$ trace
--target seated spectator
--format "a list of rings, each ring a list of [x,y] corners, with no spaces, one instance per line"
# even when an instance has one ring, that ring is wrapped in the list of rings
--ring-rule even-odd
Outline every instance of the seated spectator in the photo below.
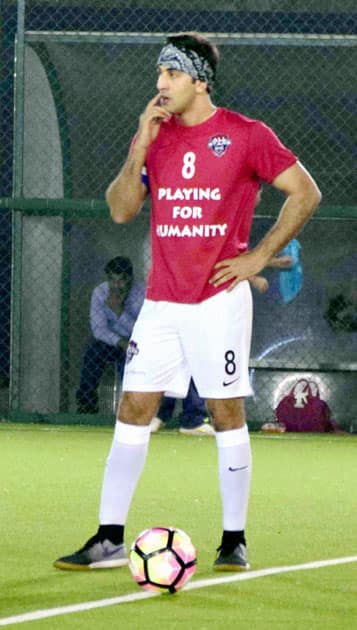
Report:
[[[117,256],[108,262],[105,268],[107,280],[96,287],[92,293],[90,309],[90,329],[91,335],[83,355],[79,388],[76,393],[77,409],[79,413],[98,413],[98,386],[106,366],[111,363],[117,370],[121,378],[124,370],[126,347],[143,301],[145,289],[142,284],[134,283],[132,262],[127,258],[122,256]]]

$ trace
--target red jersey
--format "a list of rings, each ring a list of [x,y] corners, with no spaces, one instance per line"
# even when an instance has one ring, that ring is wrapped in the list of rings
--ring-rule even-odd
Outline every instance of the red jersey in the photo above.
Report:
[[[146,295],[149,299],[185,303],[195,303],[200,302],[227,288],[229,282],[216,288],[208,283],[213,273],[213,267],[218,261],[236,256],[247,250],[252,219],[261,181],[271,182],[278,175],[296,162],[297,157],[283,145],[271,129],[261,122],[223,108],[219,108],[205,123],[189,127],[181,125],[174,117],[162,123],[157,137],[149,148],[146,160],[147,175],[152,199],[151,230],[152,262]]]

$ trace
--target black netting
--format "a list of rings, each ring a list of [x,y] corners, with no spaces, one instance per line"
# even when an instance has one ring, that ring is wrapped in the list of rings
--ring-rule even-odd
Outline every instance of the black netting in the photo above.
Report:
[[[350,205],[355,198],[352,128],[355,102],[352,76],[355,66],[351,65],[351,51],[350,47],[269,46],[223,45],[221,63],[214,96],[215,102],[244,112],[249,116],[265,120],[298,156],[314,175],[324,193],[324,204]],[[64,196],[79,198],[102,198],[105,186],[112,178],[125,158],[130,141],[136,129],[139,115],[151,95],[155,93],[155,65],[160,45],[138,43],[128,44],[51,43],[31,46],[32,50],[45,65],[55,100],[61,137],[66,178]],[[32,98],[45,135],[47,126],[54,123],[47,118],[47,105],[37,101],[35,93]],[[35,155],[44,169],[50,157],[41,148],[41,155]],[[34,152],[36,148],[36,137],[29,137]],[[269,194],[264,201],[268,207],[271,198]]]

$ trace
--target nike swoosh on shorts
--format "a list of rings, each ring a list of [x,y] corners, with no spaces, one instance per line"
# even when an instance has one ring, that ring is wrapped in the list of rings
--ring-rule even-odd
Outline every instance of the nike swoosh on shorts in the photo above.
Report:
[[[238,380],[239,380],[239,377],[236,378],[230,381],[223,381],[223,386],[228,386],[232,384]]]

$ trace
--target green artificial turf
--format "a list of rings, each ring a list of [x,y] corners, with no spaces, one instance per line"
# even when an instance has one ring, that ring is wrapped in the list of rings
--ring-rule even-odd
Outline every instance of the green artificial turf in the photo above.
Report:
[[[111,428],[0,424],[1,567],[0,619],[11,615],[141,592],[126,569],[94,572],[63,572],[52,568],[53,559],[80,547],[96,529],[99,500],[104,464],[112,439]],[[289,435],[275,436],[252,434],[254,468],[247,534],[252,570],[357,555],[357,484],[356,479],[357,441],[355,436],[320,435]],[[27,622],[20,626],[36,629],[78,628],[173,629],[178,628],[194,630],[237,628],[242,629],[353,628],[357,618],[357,567],[355,563],[263,577],[252,580],[199,588],[145,600]],[[135,495],[126,530],[126,541],[128,546],[142,529],[159,525],[180,527],[190,535],[197,549],[199,566],[192,581],[221,577],[212,571],[212,564],[221,534],[221,510],[217,476],[217,458],[214,438],[185,436],[173,431],[164,430],[152,436],[147,463]]]

